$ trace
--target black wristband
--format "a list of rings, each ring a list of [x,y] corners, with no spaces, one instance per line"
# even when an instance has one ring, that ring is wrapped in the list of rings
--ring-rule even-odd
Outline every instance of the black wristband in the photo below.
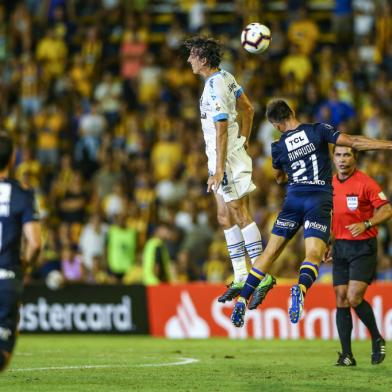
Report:
[[[370,220],[366,220],[367,221],[364,221],[366,231],[367,230],[368,230],[373,226]]]

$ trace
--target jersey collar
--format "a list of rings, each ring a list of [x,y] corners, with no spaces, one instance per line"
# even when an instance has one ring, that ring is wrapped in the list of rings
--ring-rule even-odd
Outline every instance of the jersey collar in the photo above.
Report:
[[[287,136],[294,132],[297,132],[302,124],[299,124],[295,129],[289,130],[284,132],[284,135],[288,135]]]
[[[208,76],[205,80],[205,82],[206,82],[213,77],[221,72],[220,68],[219,70]]]
[[[353,172],[348,177],[344,179],[343,180],[339,179],[338,174],[336,174],[336,179],[341,183],[343,183],[350,179],[357,171],[359,169],[355,168]]]

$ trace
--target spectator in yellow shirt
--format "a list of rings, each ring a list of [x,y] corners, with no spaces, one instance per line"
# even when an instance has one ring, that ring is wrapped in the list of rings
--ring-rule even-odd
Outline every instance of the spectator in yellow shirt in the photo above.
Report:
[[[313,52],[319,38],[320,32],[318,27],[316,23],[309,17],[307,9],[304,7],[299,10],[299,19],[291,23],[288,30],[288,38],[291,44],[297,45],[301,54],[308,55]]]
[[[296,80],[302,84],[306,81],[306,79],[312,74],[312,65],[309,57],[299,52],[298,48],[294,45],[295,46],[291,46],[289,54],[283,58],[280,69],[281,74],[285,79],[291,72]]]
[[[158,142],[153,146],[151,157],[151,162],[155,179],[157,181],[169,178],[172,172],[177,169],[178,166],[183,160],[182,146],[176,138],[174,134],[166,133],[159,133],[158,131],[159,138]]]
[[[65,68],[68,51],[65,43],[62,39],[57,37],[54,29],[48,29],[45,36],[38,42],[36,52],[36,59],[43,64],[43,68],[44,78],[48,81],[55,77],[63,74]]]

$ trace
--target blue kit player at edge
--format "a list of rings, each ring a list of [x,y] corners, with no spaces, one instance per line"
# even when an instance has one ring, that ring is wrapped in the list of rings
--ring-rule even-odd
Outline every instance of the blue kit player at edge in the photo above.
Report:
[[[289,308],[289,316],[292,323],[297,323],[301,317],[306,293],[317,278],[319,265],[324,256],[329,239],[333,201],[332,186],[332,167],[329,151],[329,144],[337,144],[355,148],[359,150],[392,149],[392,142],[372,139],[357,135],[348,135],[340,132],[330,125],[318,123],[312,124],[302,124],[296,118],[292,109],[282,100],[276,100],[269,103],[267,107],[267,118],[282,134],[280,140],[271,144],[272,158],[275,179],[279,184],[288,183],[286,196],[281,211],[276,220],[267,245],[264,251],[255,261],[233,311],[232,316],[232,321],[235,326],[240,327],[244,324],[246,306],[255,288],[268,272],[272,264],[302,225],[304,229],[305,258],[300,267],[298,283],[291,288],[291,302]]]
[[[33,265],[39,255],[41,246],[41,238],[40,225],[38,221],[38,214],[35,208],[34,196],[33,192],[25,189],[16,181],[9,178],[9,173],[14,161],[14,149],[12,140],[7,133],[0,131],[0,371],[4,370],[9,362],[15,345],[17,328],[19,317],[19,304],[21,300],[23,276],[23,269]],[[22,266],[21,248],[23,236],[26,242]]]

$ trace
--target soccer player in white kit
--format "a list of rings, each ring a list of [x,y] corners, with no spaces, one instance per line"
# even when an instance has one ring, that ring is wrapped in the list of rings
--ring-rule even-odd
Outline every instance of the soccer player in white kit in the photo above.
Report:
[[[218,298],[219,303],[229,301],[238,296],[248,275],[245,254],[247,253],[252,262],[262,253],[262,245],[260,232],[249,211],[249,193],[256,189],[252,181],[252,161],[246,151],[252,126],[254,111],[253,107],[243,90],[237,83],[233,75],[219,67],[221,60],[221,49],[219,43],[211,38],[195,37],[185,41],[185,46],[189,52],[188,62],[191,64],[193,73],[201,75],[205,81],[205,86],[200,101],[200,109],[202,128],[205,141],[209,175],[207,186],[207,192],[213,190],[217,207],[217,218],[224,231],[225,236],[234,272],[234,280],[227,288],[226,292]],[[257,288],[249,304],[249,309],[256,308],[263,300],[268,291],[274,286],[275,280],[272,276],[267,275]],[[241,130],[236,120],[238,109],[241,121]]]

